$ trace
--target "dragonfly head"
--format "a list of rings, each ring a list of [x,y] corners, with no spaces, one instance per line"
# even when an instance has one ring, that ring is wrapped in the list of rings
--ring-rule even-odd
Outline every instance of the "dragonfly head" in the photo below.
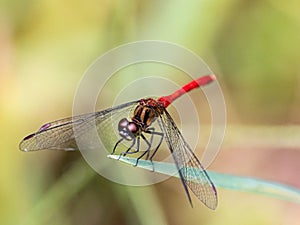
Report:
[[[128,121],[126,118],[124,118],[120,120],[118,125],[119,135],[125,139],[129,141],[135,138],[135,137],[139,130],[139,128],[137,124],[133,122]]]

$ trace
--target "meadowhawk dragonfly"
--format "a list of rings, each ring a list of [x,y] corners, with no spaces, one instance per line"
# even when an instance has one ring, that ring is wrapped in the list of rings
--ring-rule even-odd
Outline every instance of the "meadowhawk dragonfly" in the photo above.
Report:
[[[75,139],[90,128],[94,124],[98,127],[105,127],[105,123],[111,123],[110,118],[114,118],[115,115],[126,115],[127,112],[133,109],[132,117],[119,119],[117,127],[119,138],[115,141],[114,146],[111,150],[113,154],[121,143],[126,142],[130,143],[126,151],[122,152],[120,155],[136,154],[140,153],[140,144],[143,140],[147,147],[137,158],[136,164],[143,157],[152,161],[163,140],[165,140],[176,165],[186,194],[191,205],[192,205],[191,195],[190,197],[189,188],[208,208],[215,209],[217,205],[217,192],[215,187],[199,160],[183,137],[171,116],[166,109],[175,99],[192,90],[208,84],[212,82],[216,79],[214,75],[207,75],[192,81],[170,95],[161,97],[157,99],[147,98],[122,104],[108,109],[92,113],[67,118],[44,124],[38,131],[25,137],[20,143],[19,148],[23,151],[31,151],[47,149],[54,150],[78,150]],[[154,135],[158,137],[159,141],[157,145],[152,147]],[[78,129],[84,131],[79,133],[74,132],[74,125]],[[154,123],[158,123],[160,129],[156,130],[153,126]],[[144,134],[149,134],[150,138],[147,139]]]

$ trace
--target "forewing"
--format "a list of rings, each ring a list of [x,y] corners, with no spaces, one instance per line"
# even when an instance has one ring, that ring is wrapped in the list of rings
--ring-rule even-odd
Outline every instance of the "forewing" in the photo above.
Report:
[[[23,139],[19,145],[20,150],[25,151],[31,151],[47,149],[60,150],[78,150],[75,138],[83,135],[87,133],[90,129],[96,125],[98,132],[103,125],[112,121],[108,118],[124,114],[124,116],[128,115],[127,111],[131,109],[132,107],[138,103],[138,101],[135,101],[123,104],[101,111],[67,118],[44,124],[38,131],[34,133],[29,135]],[[76,126],[76,137],[75,136],[73,127]]]
[[[165,109],[164,112],[160,117],[161,121],[159,122],[161,127],[165,134],[166,141],[171,152],[173,156],[175,162],[178,168],[180,176],[186,192],[191,203],[190,195],[186,186],[188,186],[197,197],[200,200],[208,207],[212,209],[215,209],[217,205],[217,194],[216,189],[207,174],[200,162],[189,146],[184,139],[181,133],[172,118]]]

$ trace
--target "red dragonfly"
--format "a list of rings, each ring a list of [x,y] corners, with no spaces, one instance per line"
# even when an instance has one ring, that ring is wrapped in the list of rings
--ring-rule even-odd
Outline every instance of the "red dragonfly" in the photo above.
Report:
[[[129,147],[119,155],[138,154],[140,151],[140,144],[142,139],[146,144],[147,148],[137,158],[136,166],[138,164],[138,160],[145,156],[146,159],[152,160],[163,140],[165,140],[176,164],[180,178],[189,201],[192,207],[192,202],[188,187],[195,195],[200,200],[209,208],[214,209],[217,207],[217,192],[215,187],[199,160],[183,137],[172,118],[166,109],[173,101],[187,92],[210,83],[217,78],[213,75],[207,75],[192,81],[170,95],[161,97],[157,99],[147,98],[122,104],[102,111],[67,118],[44,124],[38,131],[25,137],[20,143],[19,148],[23,151],[31,151],[47,149],[60,150],[79,150],[75,139],[79,136],[85,134],[95,123],[98,130],[99,136],[107,135],[106,128],[109,123],[110,127],[112,122],[111,118],[118,118],[118,116],[126,115],[133,109],[133,113],[131,118],[124,118],[120,119],[117,127],[119,134],[119,138],[109,136],[110,141],[115,143],[111,153],[114,154],[119,145],[124,142],[130,142]],[[152,143],[154,135],[159,138],[159,143],[153,148]],[[157,122],[160,130],[155,130],[153,124]],[[82,130],[82,132],[74,132],[74,127],[78,130]],[[151,135],[147,140],[144,134]]]

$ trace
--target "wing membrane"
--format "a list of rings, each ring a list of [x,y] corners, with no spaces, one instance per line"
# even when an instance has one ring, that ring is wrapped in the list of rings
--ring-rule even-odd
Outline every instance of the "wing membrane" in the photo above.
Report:
[[[114,117],[117,113],[118,115],[122,115],[131,108],[139,102],[137,101],[127,103],[123,104],[101,111],[81,115],[67,118],[44,124],[38,131],[34,133],[29,135],[22,140],[19,146],[20,150],[25,151],[31,151],[48,149],[59,150],[78,150],[75,138],[78,136],[80,136],[84,134],[95,125],[96,125],[98,132],[102,126],[107,122],[112,122],[107,119]],[[73,128],[76,125],[76,136],[75,136]]]
[[[160,117],[161,121],[159,123],[162,129],[165,134],[166,141],[171,152],[178,169],[179,174],[185,190],[191,204],[192,204],[190,195],[187,186],[189,187],[191,191],[195,194],[197,198],[203,202],[206,206],[212,209],[215,209],[217,205],[217,194],[216,189],[207,174],[200,162],[184,139],[172,118],[165,109],[164,112]]]

